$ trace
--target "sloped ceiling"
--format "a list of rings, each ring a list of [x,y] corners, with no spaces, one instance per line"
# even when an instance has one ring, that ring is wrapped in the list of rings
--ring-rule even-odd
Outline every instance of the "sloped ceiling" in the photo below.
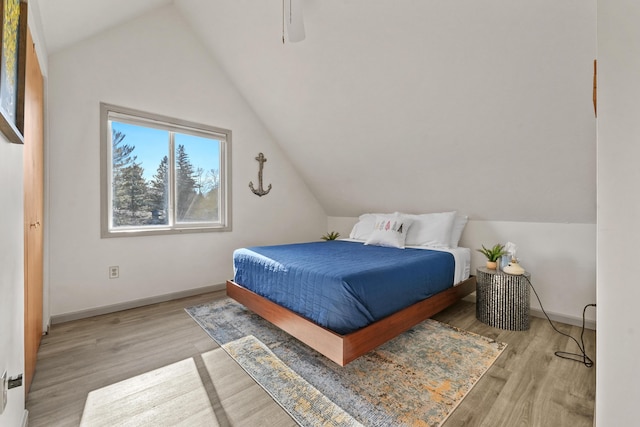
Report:
[[[282,43],[282,1],[276,0],[173,0],[100,1],[42,0],[38,2],[50,53],[103,28],[171,2],[229,76],[281,146],[330,216],[353,216],[372,211],[428,212],[456,209],[476,219],[524,221],[594,223],[596,207],[595,122],[591,101],[592,69],[596,43],[596,1],[455,0],[302,0],[307,39],[297,44]]]
[[[71,45],[76,42],[141,15],[162,5],[170,4],[171,0],[33,0],[41,17],[47,51],[51,54]]]

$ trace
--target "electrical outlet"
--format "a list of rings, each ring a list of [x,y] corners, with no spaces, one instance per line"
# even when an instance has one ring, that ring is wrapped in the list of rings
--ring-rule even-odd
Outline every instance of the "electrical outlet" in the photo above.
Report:
[[[109,269],[109,277],[110,279],[114,279],[119,278],[119,266],[110,266]]]
[[[8,388],[7,375],[7,371],[4,371],[4,372],[0,378],[0,414],[2,414],[7,404],[7,396]]]

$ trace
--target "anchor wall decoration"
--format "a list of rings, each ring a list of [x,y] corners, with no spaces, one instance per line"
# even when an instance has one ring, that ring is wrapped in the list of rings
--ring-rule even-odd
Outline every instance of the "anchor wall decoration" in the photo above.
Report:
[[[263,172],[264,164],[267,160],[261,151],[258,156],[254,159],[259,162],[258,183],[258,189],[255,189],[252,180],[249,184],[249,187],[253,193],[261,197],[269,193],[272,187],[270,183],[265,191],[263,185]]]

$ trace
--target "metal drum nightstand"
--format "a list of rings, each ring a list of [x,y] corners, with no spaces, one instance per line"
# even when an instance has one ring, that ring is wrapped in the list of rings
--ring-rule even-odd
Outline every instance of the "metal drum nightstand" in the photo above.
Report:
[[[527,273],[519,276],[507,274],[501,271],[491,270],[484,268],[477,268],[476,304],[476,318],[486,324],[497,328],[516,331],[529,330],[530,293],[528,279],[531,275]]]

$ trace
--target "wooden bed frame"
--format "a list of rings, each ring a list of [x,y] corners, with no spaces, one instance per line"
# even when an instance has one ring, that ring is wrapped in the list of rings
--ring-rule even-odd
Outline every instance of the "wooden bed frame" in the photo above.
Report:
[[[458,285],[443,291],[354,332],[344,335],[340,335],[313,322],[255,293],[232,281],[227,281],[226,286],[227,295],[281,329],[309,346],[341,366],[345,365],[437,313],[452,305],[467,295],[476,290],[476,279],[474,275]]]

